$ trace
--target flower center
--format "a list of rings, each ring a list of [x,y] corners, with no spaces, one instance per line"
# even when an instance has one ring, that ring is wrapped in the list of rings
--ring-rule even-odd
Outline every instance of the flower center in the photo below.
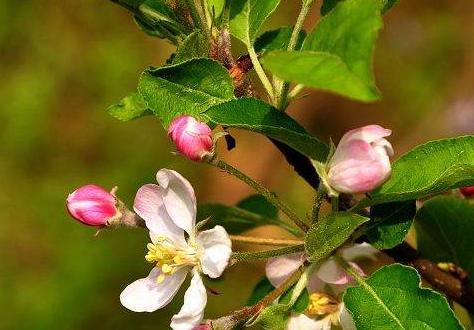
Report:
[[[310,295],[310,301],[306,311],[310,316],[321,316],[336,313],[339,308],[339,303],[335,299],[328,295],[324,293],[314,293]]]
[[[173,274],[182,266],[195,266],[199,264],[198,251],[196,244],[191,244],[184,248],[176,247],[172,241],[165,237],[158,237],[155,243],[151,243],[147,244],[148,252],[145,257],[146,260],[151,263],[155,263],[160,269],[161,273],[157,279],[158,284],[159,283],[163,282],[166,276]]]

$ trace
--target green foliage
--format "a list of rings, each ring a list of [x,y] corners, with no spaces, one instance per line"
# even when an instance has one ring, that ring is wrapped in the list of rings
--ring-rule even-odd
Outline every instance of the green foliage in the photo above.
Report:
[[[256,285],[246,303],[246,306],[250,306],[255,304],[275,289],[274,287],[269,281],[266,277],[263,277]]]
[[[225,4],[226,0],[207,0],[208,5],[210,9],[211,15],[214,14],[215,16],[215,18],[219,18],[222,14]]]
[[[355,324],[359,330],[385,329],[462,329],[447,301],[442,295],[432,290],[419,287],[421,283],[420,278],[415,269],[398,264],[394,264],[380,269],[363,282],[359,282],[359,286],[347,289],[343,297],[346,308],[352,313]]]
[[[175,56],[172,63],[177,64],[189,60],[197,58],[203,58],[208,57],[209,51],[209,45],[206,34],[200,30],[196,30],[188,36],[178,48]]]
[[[296,313],[305,313],[303,312],[307,309],[309,302],[309,294],[307,289],[304,289],[293,305],[291,306],[291,310]],[[291,299],[292,293],[293,295],[294,285],[292,288],[288,290],[283,294],[281,296],[278,303],[288,305]]]
[[[270,105],[257,99],[245,98],[241,98],[211,107],[205,114],[212,123],[223,126],[244,129],[260,133],[284,143],[291,147],[312,158],[318,160],[325,160],[328,152],[328,148],[325,144],[308,134],[304,128],[299,125],[296,121],[283,112],[279,111]]]
[[[452,262],[466,270],[470,274],[474,274],[474,256],[472,244],[472,239],[474,236],[474,205],[467,200],[457,198],[448,196],[438,196],[426,202],[417,214],[415,224],[418,250],[422,253],[423,256],[437,262]]]
[[[474,136],[466,136],[462,137],[432,141],[418,146],[402,156],[392,165],[392,175],[390,179],[358,204],[357,208],[388,202],[408,200],[422,198],[427,196],[463,186],[474,185]]]
[[[231,234],[237,234],[249,229],[262,225],[271,224],[278,224],[278,210],[261,195],[252,195],[240,201],[235,207],[215,203],[201,204],[198,208],[198,212],[197,219],[200,220],[210,219],[206,227],[212,227],[216,225],[221,225]]]
[[[388,203],[372,206],[370,210],[370,216],[371,220],[368,224],[369,229],[366,234],[370,243],[377,249],[389,249],[394,247],[403,242],[410,228],[416,213],[416,200],[408,200],[410,201]]]
[[[347,240],[358,227],[369,220],[369,219],[353,213],[343,212],[339,212],[337,213],[332,213],[321,219],[311,227],[307,234],[305,240],[305,248],[310,260],[313,262],[317,262],[329,256],[337,248],[347,241]]]
[[[258,316],[252,324],[252,325],[256,324],[260,325],[263,329],[268,330],[286,330],[287,324],[289,320],[290,315],[290,311],[288,310],[288,306],[283,304],[276,304],[265,308]]]
[[[210,59],[194,59],[175,65],[154,69],[148,69],[142,75],[140,80],[138,89],[149,107],[158,117],[166,129],[174,118],[182,114],[186,114],[191,115],[197,118],[203,119],[202,113],[214,105],[224,102],[233,98],[233,82],[226,69],[217,62]]]
[[[231,34],[244,43],[248,47],[252,45],[256,38],[262,25],[278,6],[281,0],[234,0],[231,2],[230,13],[230,30]]]
[[[268,31],[265,32],[258,37],[255,42],[254,47],[257,52],[266,52],[274,50],[283,50],[287,49],[291,36],[293,29],[292,27],[282,27],[277,29]],[[306,36],[306,31],[300,31],[297,42],[295,48],[297,50],[301,49],[303,43]]]
[[[378,32],[382,26],[381,11],[384,3],[380,0],[347,0],[342,2],[328,14],[322,18],[313,31],[306,37],[302,52],[287,52],[283,51],[271,52],[263,58],[263,63],[266,68],[279,77],[287,80],[294,81],[307,86],[334,92],[347,97],[366,102],[377,100],[380,96],[374,80],[372,65],[373,53]]]
[[[124,98],[118,103],[109,107],[107,110],[110,115],[122,121],[127,121],[142,117],[151,113],[148,108],[145,102],[139,93],[134,93]]]
[[[345,0],[323,0],[320,11],[321,15],[323,16],[327,14],[339,3]],[[390,9],[400,1],[398,0],[386,0],[383,8],[382,13],[384,13]]]

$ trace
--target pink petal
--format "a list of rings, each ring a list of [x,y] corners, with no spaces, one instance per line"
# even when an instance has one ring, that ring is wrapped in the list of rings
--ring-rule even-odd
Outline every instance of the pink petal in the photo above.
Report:
[[[175,171],[167,169],[161,169],[156,175],[158,183],[163,189],[162,195],[165,208],[174,223],[179,227],[186,231],[190,236],[194,236],[194,231],[196,212],[196,200],[194,191],[191,185],[185,178]]]
[[[266,276],[274,287],[278,287],[305,263],[306,258],[304,253],[294,253],[281,257],[277,257],[268,259],[265,270]]]
[[[135,212],[142,218],[145,220],[147,228],[150,230],[150,234],[152,238],[156,236],[164,236],[171,239],[176,244],[182,246],[186,244],[184,236],[184,231],[173,222],[167,212],[163,202],[163,188],[154,184],[148,184],[143,186],[138,190],[135,198],[134,207]]]
[[[349,141],[354,140],[362,140],[368,143],[371,143],[379,139],[390,136],[393,132],[389,129],[386,129],[378,125],[368,125],[363,127],[351,130],[345,133],[338,144],[344,144]]]

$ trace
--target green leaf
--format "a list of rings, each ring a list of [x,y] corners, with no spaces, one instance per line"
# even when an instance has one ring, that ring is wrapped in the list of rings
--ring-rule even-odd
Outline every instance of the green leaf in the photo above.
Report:
[[[196,30],[188,36],[178,48],[175,56],[172,63],[177,64],[191,59],[208,57],[209,53],[209,43],[205,34],[200,30]]]
[[[308,253],[310,261],[317,262],[325,258],[329,257],[334,250],[346,242],[353,232],[362,224],[370,220],[369,219],[353,213],[343,212],[339,212],[337,213],[333,213],[321,219],[311,227],[307,234],[306,233],[305,244],[306,252]]]
[[[254,47],[257,52],[265,52],[273,50],[283,50],[287,49],[291,36],[294,27],[282,27],[275,30],[267,31],[261,35],[256,39]],[[299,34],[295,49],[298,50],[300,49],[306,37],[306,32],[302,30]]]
[[[378,91],[373,87],[368,86],[363,80],[351,71],[341,58],[327,52],[305,51],[272,51],[263,57],[262,62],[263,66],[277,76],[288,81],[295,81],[307,86],[327,91],[334,92],[353,99],[367,102],[376,100],[380,97]]]
[[[378,33],[382,26],[381,13],[384,1],[380,0],[345,0],[323,17],[313,31],[306,37],[303,47],[303,52],[271,52],[263,58],[263,63],[266,68],[279,77],[286,80],[295,81],[304,85],[329,91],[354,99],[367,102],[379,99],[380,95],[375,83],[372,68],[372,60],[375,43]]]
[[[217,62],[210,59],[193,59],[188,61],[175,65],[154,69],[148,69],[141,76],[138,89],[149,107],[160,119],[166,128],[174,118],[180,115],[185,114],[193,116],[199,119],[205,119],[201,114],[212,106],[229,100],[234,97],[232,80],[225,68]]]
[[[273,12],[279,4],[280,0],[234,0],[231,2],[230,13],[230,30],[231,34],[248,46],[251,46],[256,38],[261,27],[266,20]]]
[[[416,201],[412,200],[402,202],[398,202],[382,204],[371,207],[370,212],[371,221],[368,224],[369,229],[366,234],[370,243],[377,249],[390,249],[402,243],[408,233],[416,213]]]
[[[418,211],[415,222],[417,241],[417,248],[423,256],[437,262],[452,262],[461,267],[470,274],[474,274],[474,263],[472,243],[472,237],[474,237],[474,205],[467,200],[457,198],[448,196],[438,196],[426,202]]]
[[[357,209],[372,205],[389,202],[417,199],[463,186],[474,185],[474,135],[461,137],[432,141],[416,147],[399,158],[392,166],[392,173],[391,178],[357,205]]]
[[[463,329],[459,323],[444,296],[430,289],[421,288],[420,277],[415,269],[398,264],[382,267],[365,281],[361,283],[356,287],[348,288],[343,298],[346,308],[352,313],[355,324],[358,330],[386,329],[443,329],[448,330]]]
[[[107,111],[110,115],[122,121],[127,121],[142,117],[146,115],[152,114],[140,94],[134,93],[124,98],[118,103],[109,107]]]
[[[223,126],[243,129],[259,133],[275,139],[287,145],[316,160],[325,160],[328,152],[328,146],[307,133],[305,129],[294,120],[286,114],[276,109],[270,105],[260,100],[248,98],[239,98],[210,108],[205,114],[212,123]]]
[[[266,277],[263,277],[256,285],[253,290],[245,305],[250,306],[255,304],[262,299],[268,294],[274,290],[275,288],[269,281]]]
[[[212,227],[216,225],[221,225],[231,234],[237,234],[258,226],[270,224],[278,225],[278,210],[261,195],[251,195],[238,203],[237,206],[228,206],[220,204],[216,204],[212,203],[199,205],[197,219],[202,220],[210,218],[210,220],[206,227]]]
[[[327,14],[339,3],[344,0],[323,0],[323,2],[320,11],[321,15],[323,16]],[[382,13],[386,12],[399,2],[399,0],[386,0],[383,8]]]
[[[222,15],[226,0],[207,0],[208,5],[210,9],[210,13],[215,15],[215,18],[219,18]]]
[[[301,294],[292,306],[291,305],[291,310],[296,313],[305,313],[303,312],[307,309],[309,302],[309,293],[307,289],[304,289]],[[288,290],[283,294],[281,296],[278,303],[286,305],[290,302],[293,292],[294,286]]]
[[[287,330],[287,325],[289,321],[290,315],[290,311],[288,311],[288,306],[280,304],[276,304],[265,308],[258,316],[254,322],[253,321],[251,325],[257,324],[261,326],[264,330]]]

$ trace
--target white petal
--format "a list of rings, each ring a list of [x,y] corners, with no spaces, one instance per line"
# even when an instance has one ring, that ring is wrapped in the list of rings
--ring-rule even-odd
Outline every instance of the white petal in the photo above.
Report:
[[[154,236],[164,236],[170,239],[178,245],[182,245],[186,244],[184,237],[184,231],[173,222],[167,212],[163,202],[163,188],[154,184],[148,184],[143,186],[138,190],[135,198],[134,207],[135,212],[142,218],[145,220],[147,228],[150,230],[150,235],[152,238],[152,242]]]
[[[314,320],[303,314],[299,314],[297,315],[291,316],[289,322],[287,326],[287,330],[331,330],[331,322],[330,317],[326,317],[320,320]]]
[[[190,267],[184,267],[180,269],[173,274],[166,277],[164,281],[160,283],[156,281],[161,272],[158,268],[155,267],[146,278],[143,278],[136,281],[127,286],[122,292],[120,296],[120,300],[123,306],[132,311],[137,312],[152,312],[165,306],[169,303],[176,294],[179,288],[185,279]]]
[[[300,267],[304,264],[306,258],[304,253],[294,253],[281,257],[277,257],[268,259],[265,270],[266,276],[269,280],[272,285],[276,287],[280,286],[283,282],[287,279]]]
[[[207,296],[205,287],[200,276],[197,271],[195,271],[189,287],[186,292],[184,298],[184,303],[179,313],[172,317],[171,328],[174,330],[190,330],[201,323],[204,315],[204,311],[207,301]]]
[[[159,184],[163,189],[163,201],[169,215],[175,224],[187,232],[190,236],[194,236],[193,229],[195,225],[196,209],[196,201],[194,191],[190,183],[183,177],[175,171],[167,169],[163,169],[157,172],[156,178]]]
[[[212,229],[204,231],[198,234],[196,241],[203,249],[203,253],[200,257],[202,272],[212,278],[216,278],[221,275],[228,264],[232,252],[231,247],[231,241],[225,229],[221,226],[216,226]]]
[[[345,260],[350,261],[356,261],[359,259],[364,259],[376,260],[376,256],[379,252],[379,251],[367,243],[363,243],[361,244],[357,244],[347,248],[341,249],[341,255]]]
[[[339,321],[341,326],[343,330],[355,330],[357,329],[355,325],[354,321],[350,312],[345,308],[344,304],[341,304],[340,309]]]

